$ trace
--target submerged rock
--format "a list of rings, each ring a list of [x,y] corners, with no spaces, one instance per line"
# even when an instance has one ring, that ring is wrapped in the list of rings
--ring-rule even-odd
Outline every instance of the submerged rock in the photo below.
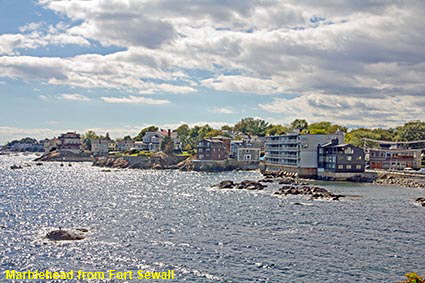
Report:
[[[261,190],[263,189],[267,186],[262,184],[259,181],[245,180],[240,183],[234,183],[233,181],[229,180],[224,180],[218,184],[213,186],[219,189],[237,189],[256,190]]]
[[[342,197],[345,197],[342,195],[334,194],[323,188],[322,187],[310,186],[302,185],[304,186],[284,186],[278,191],[273,194],[278,195],[285,195],[283,196],[292,195],[302,195],[311,196],[311,198],[316,199],[338,200]]]
[[[23,167],[19,165],[14,165],[10,166],[10,169],[14,170],[17,169],[23,169]]]
[[[421,206],[425,207],[425,198],[419,197],[421,198],[418,198],[415,200],[416,204],[417,204]]]
[[[86,237],[84,233],[88,232],[88,229],[82,228],[78,228],[74,230],[64,230],[60,229],[58,230],[54,230],[46,234],[46,238],[50,240],[57,241],[81,240],[85,239],[85,237]]]
[[[225,180],[221,182],[217,185],[218,188],[223,189],[233,189],[235,187],[235,183],[233,181],[229,180]]]

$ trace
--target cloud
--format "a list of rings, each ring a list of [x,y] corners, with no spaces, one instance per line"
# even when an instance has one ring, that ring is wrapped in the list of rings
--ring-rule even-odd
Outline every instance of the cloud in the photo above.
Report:
[[[212,112],[224,114],[233,114],[234,112],[231,108],[227,107],[218,107],[220,108],[216,108],[212,109]]]
[[[420,119],[425,121],[425,114],[422,110],[423,105],[425,105],[425,97],[415,96],[390,96],[375,98],[349,97],[336,95],[311,94],[289,99],[275,98],[271,103],[265,104],[260,104],[259,107],[270,113],[278,113],[284,115],[284,121],[287,123],[296,118],[302,117],[311,122],[330,121],[353,127],[365,126],[370,127],[391,127],[395,125],[401,125],[407,121]]]
[[[59,94],[59,98],[60,97],[63,99],[73,101],[81,101],[86,102],[91,100],[91,99],[83,95],[79,94]]]
[[[94,89],[99,88],[115,89],[141,94],[194,93],[203,88],[220,91],[276,96],[287,93],[296,94],[305,101],[310,101],[337,97],[338,101],[359,101],[363,98],[372,98],[383,103],[388,100],[390,104],[394,96],[403,96],[408,101],[425,95],[425,84],[423,80],[425,74],[425,38],[422,31],[425,20],[425,2],[421,1],[375,0],[356,1],[346,0],[289,0],[285,1],[271,0],[200,1],[188,0],[173,2],[162,0],[143,1],[129,0],[60,1],[50,0],[38,0],[40,5],[58,14],[71,24],[61,22],[53,26],[42,23],[29,23],[21,28],[21,33],[0,35],[0,54],[9,55],[0,57],[0,74],[4,77],[27,80],[41,80],[50,84],[81,87]],[[88,54],[65,58],[46,58],[26,56],[19,56],[20,52],[33,48],[68,44],[96,47],[100,50],[106,46],[120,46],[122,51],[106,55]],[[305,115],[316,116],[313,108],[308,108],[310,112]],[[135,98],[123,97],[118,98],[133,102]],[[264,105],[263,110],[275,109]],[[276,99],[278,103],[285,101]]]
[[[129,96],[127,97],[101,97],[102,100],[108,103],[115,103],[136,104],[141,104],[158,105],[167,104],[171,102],[167,100],[157,99],[135,96]]]
[[[278,83],[270,79],[264,79],[249,77],[238,75],[229,75],[227,76],[220,76],[216,78],[208,79],[202,81],[203,85],[220,91],[243,92],[255,93],[260,94],[270,94],[282,92],[281,91]]]

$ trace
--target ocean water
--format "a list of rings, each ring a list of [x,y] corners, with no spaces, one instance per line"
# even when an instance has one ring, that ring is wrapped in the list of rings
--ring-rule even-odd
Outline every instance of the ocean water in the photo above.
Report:
[[[317,201],[293,197],[277,197],[272,194],[280,187],[272,184],[263,191],[227,190],[216,190],[209,187],[226,179],[237,181],[248,179],[257,180],[262,176],[257,172],[198,173],[194,172],[139,170],[115,170],[104,172],[88,163],[74,163],[70,166],[59,167],[59,163],[46,163],[37,167],[31,160],[35,156],[0,156],[0,282],[13,282],[4,278],[4,270],[97,271],[165,271],[171,269],[175,271],[175,280],[149,280],[145,282],[400,282],[406,272],[414,271],[425,275],[425,208],[414,205],[413,200],[418,197],[425,197],[425,190],[363,184],[337,183],[319,183],[333,192],[349,195],[345,200],[337,202]],[[58,227],[71,228],[85,227],[90,230],[86,240],[67,242],[54,242],[44,239],[45,233]],[[143,280],[92,280],[79,282],[143,282]],[[21,170],[10,170],[10,164],[32,164]]]

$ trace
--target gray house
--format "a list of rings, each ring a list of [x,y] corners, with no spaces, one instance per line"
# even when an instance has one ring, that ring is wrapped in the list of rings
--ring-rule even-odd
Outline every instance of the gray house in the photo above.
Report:
[[[335,139],[323,145],[318,145],[318,173],[319,177],[334,177],[335,179],[343,177],[349,178],[365,171],[365,154],[363,149],[350,144],[338,144],[338,139]]]

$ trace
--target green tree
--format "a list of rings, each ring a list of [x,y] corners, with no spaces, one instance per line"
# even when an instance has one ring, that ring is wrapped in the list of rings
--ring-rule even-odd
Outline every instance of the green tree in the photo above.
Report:
[[[148,127],[147,127],[141,130],[138,135],[133,139],[136,141],[141,141],[143,140],[143,136],[144,136],[146,132],[153,132],[158,131],[158,127],[154,126],[150,126]]]
[[[88,139],[95,140],[99,139],[99,136],[92,130],[87,131],[85,134],[82,135],[82,139]]]
[[[261,119],[248,118],[244,118],[236,124],[235,123],[234,129],[241,132],[245,134],[251,135],[264,136],[266,135],[266,130],[270,127],[269,123]]]
[[[174,143],[170,136],[165,136],[162,141],[161,144],[161,149],[163,152],[168,154],[173,153],[174,149]]]
[[[308,128],[308,122],[304,119],[295,119],[291,124],[291,128],[294,129],[300,129],[300,131],[305,130]]]
[[[424,122],[417,120],[415,121],[411,121],[406,123],[402,126],[396,128],[396,134],[395,139],[401,141],[425,140],[425,122]]]
[[[180,138],[189,136],[190,133],[190,129],[188,125],[186,124],[182,124],[184,125],[179,126],[176,130],[177,133]]]
[[[307,131],[308,133],[313,134],[330,134],[334,133],[338,131],[347,132],[347,128],[336,124],[332,124],[331,122],[316,122],[318,123],[313,123],[309,125],[308,124]]]
[[[233,127],[232,127],[228,125],[223,125],[221,128],[222,131],[229,131],[233,130]]]
[[[198,132],[199,134],[199,138],[201,139],[206,138],[206,135],[210,132],[214,130],[214,129],[207,124],[201,127],[200,128]]]
[[[359,129],[354,129],[349,132],[345,135],[345,142],[352,144],[356,146],[361,146],[361,147],[365,145],[369,147],[377,147],[378,143],[370,141],[364,141],[363,138],[366,138],[376,140],[389,141],[393,141],[395,137],[395,129],[385,129],[379,128],[375,129],[361,128],[357,128]]]
[[[216,136],[223,135],[223,132],[220,130],[212,129],[212,130],[205,134],[204,138],[210,138]]]
[[[267,136],[280,135],[287,133],[289,131],[287,127],[286,127],[282,125],[278,124],[276,125],[272,125],[266,130],[266,134]]]

